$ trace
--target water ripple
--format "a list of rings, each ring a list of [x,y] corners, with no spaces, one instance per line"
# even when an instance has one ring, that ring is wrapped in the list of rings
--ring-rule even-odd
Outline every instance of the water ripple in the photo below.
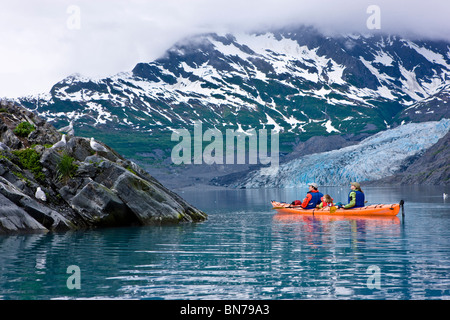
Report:
[[[450,204],[423,202],[413,204],[410,200],[406,219],[352,219],[291,216],[279,217],[263,205],[259,211],[245,207],[245,203],[230,203],[230,209],[209,207],[209,220],[205,223],[158,227],[124,228],[55,234],[0,237],[0,297],[7,299],[47,298],[54,299],[106,298],[141,299],[450,299]],[[81,272],[81,291],[69,290],[66,286],[68,275],[66,271],[68,265],[79,265]],[[367,284],[374,266],[378,269],[379,288],[372,288]],[[382,189],[378,195],[372,190],[372,196],[382,197],[386,190]],[[271,199],[270,191],[262,194]],[[422,202],[422,192],[416,196]]]

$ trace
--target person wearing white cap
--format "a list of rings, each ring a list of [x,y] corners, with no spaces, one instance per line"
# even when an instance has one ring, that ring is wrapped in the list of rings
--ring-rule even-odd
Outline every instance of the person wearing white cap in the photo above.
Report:
[[[299,205],[304,209],[315,209],[317,205],[321,203],[321,199],[323,195],[318,189],[318,185],[315,183],[309,183],[308,185],[309,191],[308,191],[306,196],[301,203],[298,199],[294,201],[290,204],[295,205]]]

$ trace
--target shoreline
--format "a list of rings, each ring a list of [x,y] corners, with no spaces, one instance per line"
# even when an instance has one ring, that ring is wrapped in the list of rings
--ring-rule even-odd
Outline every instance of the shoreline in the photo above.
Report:
[[[225,190],[245,190],[274,189],[282,189],[297,188],[295,187],[272,187],[264,188],[266,187],[258,188],[236,188],[224,186],[220,186],[212,185],[205,183],[195,183],[188,185],[184,186],[172,187],[169,186],[168,188],[175,192],[194,191],[209,190],[207,191],[214,190],[218,191]],[[371,182],[363,182],[360,184],[366,188],[379,188],[402,187],[408,188],[415,187],[432,187],[438,189],[450,190],[450,185],[440,185],[418,184],[401,184],[387,183]],[[329,185],[319,186],[319,188],[329,187],[334,188],[344,188],[348,185]],[[298,188],[305,187],[306,189],[306,184],[304,185],[299,185]],[[167,187],[166,181],[161,182]]]

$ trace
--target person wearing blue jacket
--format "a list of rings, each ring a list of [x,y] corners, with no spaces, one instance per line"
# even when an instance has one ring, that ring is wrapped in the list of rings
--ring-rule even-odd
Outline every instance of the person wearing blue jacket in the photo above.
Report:
[[[351,182],[350,185],[351,191],[349,192],[348,199],[348,204],[346,205],[339,204],[338,207],[341,208],[348,209],[353,208],[364,207],[365,205],[365,196],[358,182]]]
[[[309,190],[306,196],[303,201],[297,200],[294,201],[290,204],[296,206],[300,206],[304,209],[315,209],[317,205],[319,205],[323,196],[323,195],[318,189],[318,185],[315,183],[310,183],[308,184]]]

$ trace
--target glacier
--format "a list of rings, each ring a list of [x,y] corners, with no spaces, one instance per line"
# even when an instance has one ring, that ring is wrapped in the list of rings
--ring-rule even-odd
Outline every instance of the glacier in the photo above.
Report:
[[[331,151],[307,155],[282,164],[276,169],[263,168],[251,172],[244,178],[231,187],[261,188],[266,187],[292,187],[315,182],[322,186],[333,186],[347,184],[352,181],[368,181],[380,179],[395,174],[408,162],[408,158],[419,155],[432,146],[450,130],[450,119],[441,119],[443,120],[418,123],[412,123],[399,126],[393,129],[382,131],[363,140],[358,144]]]

